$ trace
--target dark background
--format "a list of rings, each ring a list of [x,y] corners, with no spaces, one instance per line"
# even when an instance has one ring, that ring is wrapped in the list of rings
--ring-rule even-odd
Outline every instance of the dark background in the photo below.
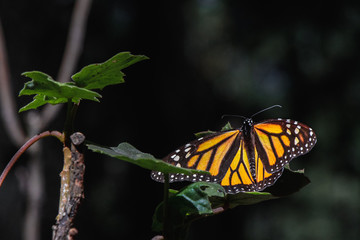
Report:
[[[125,140],[143,151],[160,158],[192,139],[194,132],[210,129],[219,130],[227,121],[220,118],[224,114],[250,115],[273,104],[280,104],[284,108],[271,110],[256,117],[257,121],[268,118],[290,118],[309,124],[317,133],[318,143],[310,153],[293,161],[292,168],[304,168],[312,183],[298,193],[286,198],[249,206],[238,207],[225,213],[196,222],[191,228],[190,239],[302,239],[360,239],[360,127],[359,118],[360,96],[360,4],[350,1],[303,4],[245,3],[241,1],[200,0],[196,1],[124,1],[105,0],[94,1],[90,12],[84,48],[76,71],[87,64],[104,61],[121,51],[130,51],[134,54],[143,54],[151,58],[125,69],[127,83],[103,89],[101,103],[82,101],[76,121],[76,129],[84,133],[88,139],[102,145],[115,146]],[[80,239],[149,239],[156,234],[150,230],[153,211],[162,198],[162,184],[152,181],[147,170],[88,151],[86,161],[85,198],[76,221]],[[0,15],[6,40],[14,95],[18,93],[27,79],[19,75],[24,71],[37,70],[56,76],[62,56],[74,1],[48,1],[0,0]],[[0,239],[20,239],[24,213],[26,205],[17,177],[27,165],[26,155],[17,164],[0,191]],[[50,239],[58,208],[59,176],[62,166],[61,145],[55,140],[47,138],[44,142],[43,161],[46,178],[46,189],[41,226],[43,239]],[[0,130],[0,165],[2,170],[17,149],[10,142],[1,121]],[[65,109],[52,123],[50,129],[62,130]],[[31,98],[22,97],[17,99],[19,108],[27,103]],[[234,120],[233,125],[240,126],[241,121]]]

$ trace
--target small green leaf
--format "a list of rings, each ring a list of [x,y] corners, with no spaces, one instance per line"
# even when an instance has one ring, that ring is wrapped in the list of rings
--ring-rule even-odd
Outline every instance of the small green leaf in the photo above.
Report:
[[[210,135],[216,133],[215,131],[207,130],[208,131],[203,131],[195,133],[194,134],[196,138],[199,138],[204,137],[208,135]]]
[[[40,93],[33,98],[34,100],[25,106],[20,109],[19,112],[27,111],[28,110],[32,109],[36,109],[41,106],[47,103],[53,104],[53,105],[61,103],[66,103],[67,101],[67,99],[65,98],[61,98],[49,97]]]
[[[116,84],[123,83],[125,74],[119,71],[131,65],[143,60],[148,59],[148,57],[141,55],[133,55],[128,52],[123,52],[114,56],[108,60],[103,63],[96,64],[92,64],[85,67],[79,72],[73,75],[72,78],[75,81],[77,86],[82,87],[88,89],[102,89],[107,86]]]
[[[177,193],[171,196],[168,201],[168,220],[171,224],[171,232],[181,234],[189,225],[191,221],[192,221],[200,215],[213,215],[213,210],[212,212],[213,207],[208,198],[217,197],[224,198],[225,194],[225,190],[218,184],[214,183],[202,182],[198,182],[189,185]],[[163,203],[160,203],[156,209],[153,218],[153,231],[161,231],[163,227]]]
[[[30,72],[25,72],[21,75],[31,78],[32,80],[24,84],[24,88],[20,91],[19,96],[26,95],[36,95],[33,101],[24,107],[19,110],[24,111],[31,109],[35,109],[47,103],[53,104],[64,103],[70,101],[77,103],[82,99],[86,99],[94,101],[99,101],[98,99],[101,95],[88,89],[80,88],[74,85],[74,83],[62,83],[54,81],[50,76],[44,73],[37,71]]]
[[[225,126],[220,130],[222,131],[226,131],[233,130],[233,128],[230,123],[231,122],[227,122]]]
[[[162,160],[156,158],[150,154],[141,152],[137,149],[131,145],[127,143],[122,143],[115,147],[102,147],[97,145],[89,144],[87,146],[90,150],[116,158],[122,160],[135,164],[143,168],[155,171],[166,173],[183,173],[188,175],[197,173],[198,174],[209,174],[208,172],[204,171],[197,170],[184,168],[180,168],[165,162]]]
[[[193,183],[186,187],[177,194],[175,195],[178,197],[182,197],[188,201],[192,203],[196,210],[195,212],[188,212],[187,215],[194,214],[192,213],[201,214],[212,214],[212,207],[209,201],[208,197],[225,197],[226,194],[225,191],[221,185],[215,183],[205,182],[197,182]]]

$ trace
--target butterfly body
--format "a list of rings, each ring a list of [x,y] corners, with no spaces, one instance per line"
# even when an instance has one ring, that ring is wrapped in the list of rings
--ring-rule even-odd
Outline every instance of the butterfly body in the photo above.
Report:
[[[253,124],[253,120],[250,118],[249,118],[245,120],[241,129],[241,130],[243,137],[244,145],[244,149],[248,154],[250,170],[251,176],[254,178],[252,179],[256,179],[256,172],[255,167],[256,169],[255,162],[254,143]]]
[[[273,185],[283,172],[284,165],[297,156],[307,153],[316,144],[316,136],[312,129],[304,124],[288,119],[270,119],[263,122],[254,124],[252,118],[247,118],[243,123],[241,128],[211,134],[197,139],[179,148],[164,158],[164,161],[168,162],[176,166],[201,170],[210,172],[210,175],[194,174],[190,176],[182,174],[170,174],[170,182],[179,181],[191,181],[195,182],[200,181],[217,182],[223,186],[228,193],[232,193],[254,191],[260,191],[269,186]],[[164,181],[163,173],[158,172],[152,172],[151,176],[154,180],[162,182]]]

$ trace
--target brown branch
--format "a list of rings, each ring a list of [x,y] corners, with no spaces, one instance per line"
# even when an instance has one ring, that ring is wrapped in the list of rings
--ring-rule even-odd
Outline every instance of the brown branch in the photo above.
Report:
[[[12,142],[17,146],[21,146],[25,141],[26,137],[22,127],[19,120],[16,110],[15,97],[14,99],[13,93],[10,82],[10,76],[6,48],[5,40],[2,27],[1,20],[0,21],[0,101],[1,107],[2,117],[4,121],[5,128]]]
[[[72,239],[77,232],[77,229],[72,228],[74,219],[77,213],[79,205],[84,197],[84,189],[83,182],[85,169],[84,158],[82,151],[83,144],[85,139],[84,135],[80,133],[75,133],[71,135],[71,147],[64,146],[64,168],[60,175],[61,177],[61,184],[59,208],[58,214],[56,218],[56,222],[53,228],[53,240],[57,240]]]
[[[74,72],[75,67],[78,60],[81,52],[83,48],[83,44],[85,33],[88,14],[91,6],[92,0],[77,0],[74,9],[71,22],[64,54],[57,78],[57,81],[61,82],[65,82],[69,81],[71,76]],[[42,111],[41,115],[43,126],[47,126],[50,121],[54,118],[60,109],[61,105],[46,105]]]
[[[15,154],[9,162],[3,171],[0,177],[0,187],[11,169],[16,162],[19,158],[29,147],[42,138],[46,137],[51,136],[57,137],[59,140],[63,142],[63,134],[57,131],[46,131],[44,132],[39,134],[35,136],[34,136],[25,143]]]

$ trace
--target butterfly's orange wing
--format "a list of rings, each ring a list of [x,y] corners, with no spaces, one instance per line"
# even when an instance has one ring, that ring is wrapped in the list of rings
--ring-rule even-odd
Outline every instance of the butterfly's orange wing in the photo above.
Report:
[[[304,124],[288,119],[287,120],[281,119],[271,119],[264,122],[253,125],[253,129],[254,145],[261,160],[267,172],[272,173],[279,171],[282,168],[294,158],[310,151],[316,142],[316,135],[312,129]]]
[[[262,160],[257,152],[256,147],[254,153],[249,152],[249,149],[245,147],[245,143],[243,138],[240,143],[240,146],[227,171],[220,183],[225,189],[228,193],[232,193],[254,191],[260,191],[268,186],[271,186],[281,176],[283,169],[273,173],[270,173],[265,170]],[[252,166],[254,166],[254,170],[251,170]],[[255,164],[251,164],[252,161]]]
[[[232,130],[225,132],[220,132],[205,136],[191,142],[174,151],[164,158],[165,161],[179,167],[195,169],[200,170],[209,171],[211,175],[194,174],[190,176],[182,174],[170,174],[169,178],[170,182],[187,180],[195,182],[200,181],[218,182],[224,177],[227,167],[235,155],[239,146],[239,139],[241,135],[241,130]],[[154,180],[164,182],[163,173],[154,171],[151,176]]]

